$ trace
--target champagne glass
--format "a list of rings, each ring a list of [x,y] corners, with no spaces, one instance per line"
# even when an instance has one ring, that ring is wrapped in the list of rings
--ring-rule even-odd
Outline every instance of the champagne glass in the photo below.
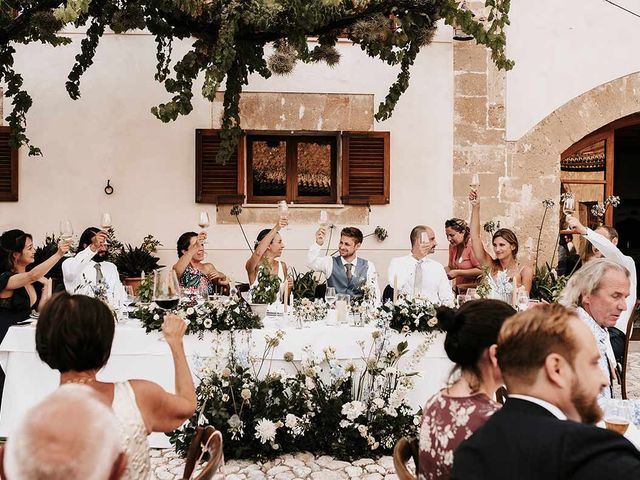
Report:
[[[325,300],[327,304],[328,304],[330,309],[333,309],[336,302],[336,291],[334,287],[327,287],[326,289],[325,296]]]
[[[172,269],[161,269],[154,272],[154,278],[153,301],[161,308],[167,310],[175,308],[178,304],[180,299],[180,288],[176,272]]]
[[[137,299],[135,294],[134,287],[130,285],[125,285],[124,287],[125,293],[124,306],[123,310],[124,314],[127,319],[131,318],[130,313],[132,309],[135,305]]]
[[[575,195],[572,193],[565,193],[564,195],[563,206],[563,212],[565,216],[569,216],[573,214],[575,210]]]
[[[69,242],[73,237],[74,231],[70,220],[61,220],[60,223],[60,237],[62,241]],[[66,257],[71,257],[72,253],[69,251],[63,255]]]
[[[472,176],[470,183],[470,187],[475,191],[477,191],[480,185],[479,176],[476,172]]]
[[[282,200],[278,202],[278,210],[280,218],[284,220],[288,220],[289,212],[289,208],[285,200]],[[288,231],[291,228],[287,226],[285,229]]]
[[[631,415],[629,407],[623,400],[614,400],[612,399],[607,401],[604,407],[604,420],[607,429],[615,431],[623,435],[627,430],[631,420]]]
[[[318,223],[321,227],[325,227],[327,226],[328,220],[327,211],[325,210],[321,210],[320,213]]]
[[[199,219],[198,224],[200,228],[204,230],[210,226],[210,221],[208,213],[205,211],[201,211],[199,214]],[[207,243],[206,239],[204,242],[203,240],[203,244]]]
[[[108,233],[109,233],[109,231],[112,227],[112,221],[110,213],[106,212],[101,214],[101,218],[100,225],[102,230]],[[109,242],[105,240],[105,245],[109,245]]]

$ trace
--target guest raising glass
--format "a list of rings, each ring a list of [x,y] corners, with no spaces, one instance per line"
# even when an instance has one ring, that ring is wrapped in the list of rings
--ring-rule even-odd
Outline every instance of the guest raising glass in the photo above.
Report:
[[[177,247],[178,261],[173,265],[173,269],[176,273],[178,277],[180,285],[184,290],[187,295],[194,295],[205,287],[210,295],[216,293],[218,288],[227,288],[229,284],[229,280],[225,274],[217,270],[213,264],[204,262],[205,253],[203,244],[207,236],[204,231],[199,234],[192,232],[186,232],[181,235],[177,242]]]
[[[478,283],[478,279],[482,272],[480,263],[474,255],[471,238],[470,229],[466,221],[458,218],[453,218],[445,221],[445,232],[449,245],[449,252],[448,265],[445,269],[449,278],[454,280],[454,284],[459,292],[475,287]]]
[[[288,291],[291,291],[293,287],[293,280],[288,275],[287,265],[280,258],[285,247],[281,235],[279,234],[280,230],[287,226],[288,222],[287,218],[281,215],[278,222],[272,229],[263,229],[258,235],[255,244],[255,248],[251,256],[244,265],[248,275],[249,284],[253,285],[256,281],[259,269],[266,265],[269,269],[271,274],[277,275],[282,285],[287,280]]]

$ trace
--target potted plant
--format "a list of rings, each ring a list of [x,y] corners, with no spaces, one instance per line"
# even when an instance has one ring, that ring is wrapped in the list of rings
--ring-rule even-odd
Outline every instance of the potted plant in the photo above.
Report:
[[[140,246],[125,245],[114,258],[114,262],[118,269],[119,274],[123,279],[125,285],[133,286],[134,294],[138,295],[138,290],[144,274],[148,274],[163,266],[158,264],[159,259],[155,254],[160,243],[151,235],[147,235]]]
[[[58,242],[61,239],[54,234],[46,236],[44,244],[36,248],[34,254],[34,262],[26,268],[30,270],[45,261],[57,252],[58,248]],[[55,292],[64,290],[63,275],[61,265],[66,258],[62,258],[45,276],[53,280],[53,291]]]
[[[266,315],[268,305],[269,305],[277,300],[280,289],[280,280],[277,275],[272,274],[268,265],[265,260],[258,270],[258,274],[256,284],[251,287],[251,304],[252,311],[262,320]]]

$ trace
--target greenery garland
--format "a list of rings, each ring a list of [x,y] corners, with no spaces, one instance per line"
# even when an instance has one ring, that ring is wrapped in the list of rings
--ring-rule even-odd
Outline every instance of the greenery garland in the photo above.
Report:
[[[241,134],[239,106],[240,94],[250,75],[256,73],[263,77],[291,72],[298,60],[307,63],[325,62],[329,67],[338,63],[340,55],[335,46],[339,38],[347,37],[369,55],[391,65],[399,65],[400,72],[374,117],[380,121],[390,117],[396,104],[409,85],[410,69],[422,47],[430,43],[440,18],[473,36],[479,44],[487,46],[497,67],[501,69],[511,69],[514,63],[506,58],[505,49],[510,0],[485,0],[487,19],[481,22],[457,0],[99,0],[6,0],[0,3],[0,82],[6,83],[5,97],[12,100],[13,108],[7,119],[12,131],[13,146],[29,145],[29,155],[40,155],[40,149],[30,144],[26,134],[26,115],[32,104],[31,96],[24,90],[22,76],[14,70],[15,50],[11,44],[40,42],[55,46],[71,44],[71,39],[57,34],[68,25],[79,27],[89,25],[79,53],[69,74],[66,88],[72,100],[80,98],[80,78],[92,64],[100,40],[108,27],[117,34],[145,28],[155,37],[157,67],[155,79],[163,84],[172,99],[150,109],[164,123],[192,112],[193,84],[200,73],[204,74],[202,95],[212,102],[221,84],[225,83],[220,153],[218,159],[224,162],[230,157]],[[194,39],[190,50],[172,66],[173,39]],[[317,44],[310,49],[307,37],[317,37]],[[266,50],[271,44],[275,49],[271,55]]]

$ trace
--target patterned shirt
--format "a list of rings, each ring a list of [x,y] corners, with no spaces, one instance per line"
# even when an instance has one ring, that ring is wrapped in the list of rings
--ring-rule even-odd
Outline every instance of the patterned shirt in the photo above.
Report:
[[[615,363],[611,364],[610,358],[614,358],[610,342],[610,339],[608,331],[605,327],[600,326],[581,306],[576,309],[579,317],[590,329],[594,335],[600,355],[599,366],[612,385],[613,381],[611,365],[615,366]],[[608,388],[604,388],[601,392],[598,398],[601,399],[608,399],[612,398],[611,386]]]
[[[476,430],[485,423],[492,414],[499,409],[500,405],[484,394],[480,393],[465,397],[448,397],[441,391],[429,399],[424,409],[420,431],[419,443],[420,447],[419,458],[419,480],[442,480],[450,478],[454,450]]]

